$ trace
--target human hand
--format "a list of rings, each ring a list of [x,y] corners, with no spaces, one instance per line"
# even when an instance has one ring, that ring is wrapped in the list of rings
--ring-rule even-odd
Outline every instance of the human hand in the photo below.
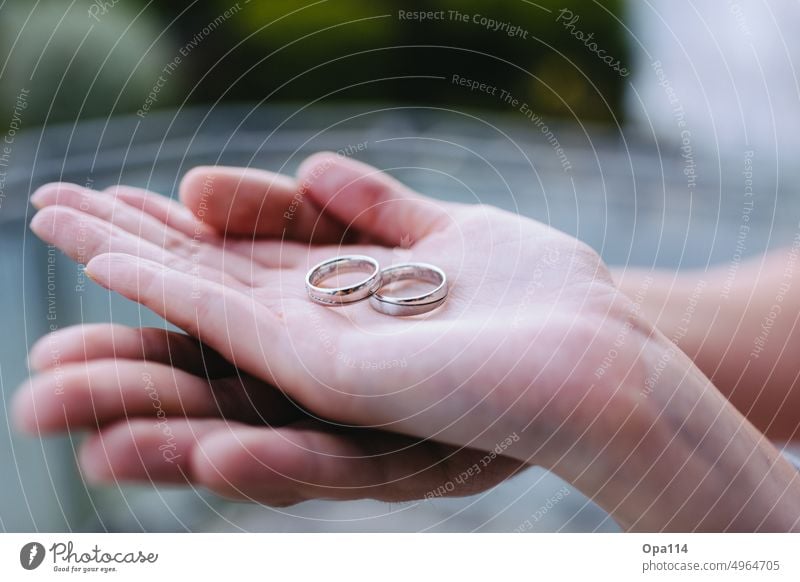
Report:
[[[634,453],[643,442],[658,447],[662,457],[685,464],[696,458],[693,442],[673,444],[675,435],[686,428],[674,416],[697,409],[726,421],[710,453],[729,443],[739,419],[715,397],[714,390],[684,357],[674,356],[659,377],[669,390],[654,391],[637,403],[648,368],[668,345],[631,311],[630,302],[617,293],[597,255],[573,239],[537,223],[489,208],[443,204],[422,198],[387,177],[354,162],[319,155],[304,164],[295,183],[268,173],[225,169],[199,169],[185,179],[182,198],[197,214],[215,204],[214,212],[203,212],[212,226],[229,233],[258,235],[249,241],[227,239],[185,220],[179,225],[163,201],[139,205],[160,208],[150,215],[116,214],[93,193],[89,211],[106,220],[91,221],[88,272],[102,284],[144,304],[220,351],[226,359],[279,388],[307,409],[329,421],[383,429],[487,451],[513,434],[523,436],[503,454],[518,461],[548,465],[597,499],[623,522],[639,528],[667,522],[684,528],[695,507],[661,500],[644,478],[652,474],[659,484],[672,483],[672,466],[656,471],[650,457]],[[371,254],[387,265],[395,255],[441,265],[453,282],[446,306],[425,317],[401,320],[372,312],[366,303],[333,310],[308,303],[302,283],[306,269],[316,261],[347,252]],[[65,197],[64,187],[39,196],[38,204],[59,203],[59,208],[43,209],[32,224],[37,233],[78,259],[74,233],[81,218],[62,206],[87,195],[79,191]],[[699,498],[707,498],[717,483],[702,486],[704,465],[693,462],[687,487]],[[283,232],[311,241],[356,240],[357,245],[315,245],[275,240]],[[612,366],[599,371],[622,329],[627,349],[619,350]],[[783,471],[770,450],[758,445],[758,458]],[[382,362],[412,362],[386,370]]]
[[[457,432],[474,417],[497,418],[498,404],[510,409],[521,394],[508,401],[493,395],[501,376],[514,385],[529,384],[536,368],[549,373],[527,397],[547,399],[545,386],[556,389],[573,367],[542,366],[555,354],[532,350],[534,340],[557,346],[568,333],[586,334],[586,315],[603,315],[615,290],[596,254],[576,240],[543,225],[489,207],[445,204],[418,196],[384,174],[357,163],[322,154],[303,164],[297,179],[305,198],[290,221],[274,219],[293,199],[298,187],[284,177],[225,169],[196,170],[188,175],[181,192],[188,206],[197,210],[217,199],[228,205],[206,215],[228,218],[232,210],[257,217],[249,232],[260,234],[256,241],[219,237],[202,225],[195,227],[176,210],[160,207],[158,216],[142,214],[108,196],[65,185],[39,191],[33,202],[43,207],[31,225],[36,232],[78,260],[90,260],[86,270],[96,280],[147,305],[215,349],[236,366],[280,388],[291,398],[329,420],[361,426],[381,426],[416,436],[436,438],[455,445],[491,449],[510,434],[503,421],[465,438]],[[446,304],[428,317],[399,320],[372,311],[366,303],[339,309],[325,309],[309,302],[302,282],[309,265],[344,252],[374,255],[385,266],[396,256],[435,263],[448,273],[452,290]],[[349,229],[360,244],[311,245],[274,239],[285,221],[300,238],[343,239]],[[532,418],[527,408],[515,425],[522,427]],[[76,233],[81,227],[86,239],[80,247]],[[205,184],[214,184],[211,193],[203,194]],[[130,190],[118,190],[118,196],[130,196]],[[328,232],[320,235],[320,222]]]
[[[492,465],[468,480],[461,479],[461,473],[484,464],[484,452],[425,442],[381,431],[336,428],[303,414],[274,388],[240,372],[207,347],[182,334],[155,328],[134,329],[117,324],[76,325],[45,336],[32,347],[28,362],[37,375],[16,395],[14,414],[22,431],[43,434],[88,429],[94,433],[80,445],[79,459],[85,479],[94,482],[148,482],[164,484],[202,486],[229,498],[282,506],[313,498],[354,499],[369,497],[393,502],[444,495],[468,495],[492,486],[515,473],[523,464],[504,457],[492,458]]]

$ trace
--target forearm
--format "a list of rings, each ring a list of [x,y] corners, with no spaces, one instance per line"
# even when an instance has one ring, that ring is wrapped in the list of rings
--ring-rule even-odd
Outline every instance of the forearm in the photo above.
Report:
[[[631,298],[637,297],[644,315],[685,352],[727,398],[761,430],[773,438],[787,439],[794,438],[800,425],[800,356],[800,325],[796,325],[800,310],[797,253],[787,249],[774,252],[764,258],[743,263],[735,269],[724,267],[706,271],[667,272],[663,271],[648,272],[634,269],[617,270],[615,277],[621,289]]]

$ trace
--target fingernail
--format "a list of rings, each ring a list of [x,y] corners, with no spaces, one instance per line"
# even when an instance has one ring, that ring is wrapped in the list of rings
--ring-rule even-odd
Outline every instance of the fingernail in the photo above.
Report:
[[[41,369],[41,365],[37,362],[38,358],[36,353],[35,355],[33,348],[26,358],[26,364],[29,371],[38,371]]]
[[[100,441],[99,436],[95,435],[85,442],[79,453],[79,463],[81,474],[85,482],[92,484],[99,484],[108,480],[108,466],[104,458],[103,446],[99,446]]]
[[[36,341],[30,348],[26,359],[27,365],[29,370],[37,372],[48,367],[48,360],[50,356],[58,353],[58,349],[54,349],[53,343],[53,334],[58,332],[51,332]],[[50,344],[45,343],[50,341]]]
[[[104,472],[97,462],[93,460],[89,461],[82,460],[80,466],[82,476],[84,481],[88,484],[102,484],[107,478]]]
[[[37,209],[41,209],[43,206],[45,194],[45,190],[49,188],[49,184],[44,186],[41,186],[31,195],[30,200],[31,204]]]
[[[59,182],[45,184],[37,188],[31,196],[30,199],[31,204],[38,209],[45,207],[47,200],[51,193],[56,192],[56,200],[58,196],[58,190],[64,186],[64,184]]]
[[[31,415],[32,408],[30,405],[32,394],[29,387],[29,381],[17,388],[12,397],[10,405],[10,415],[13,427],[17,432],[32,435],[36,433],[35,419]]]
[[[41,339],[35,342],[30,348],[27,356],[26,361],[27,366],[30,371],[38,371],[40,365],[36,362],[39,360],[38,355],[40,348],[38,348],[41,341]]]
[[[31,220],[29,227],[38,237],[43,238],[51,233],[54,229],[53,219],[47,220],[46,214],[40,211],[35,214]]]
[[[96,279],[88,268],[88,264],[83,267],[83,271],[86,277],[93,282],[98,283],[96,284],[101,284],[101,282]]]

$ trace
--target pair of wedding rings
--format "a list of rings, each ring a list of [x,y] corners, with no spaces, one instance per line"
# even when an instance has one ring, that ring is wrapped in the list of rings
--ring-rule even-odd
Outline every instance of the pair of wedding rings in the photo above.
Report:
[[[376,310],[387,315],[402,316],[417,315],[431,311],[444,303],[448,293],[448,286],[445,273],[437,267],[424,263],[408,263],[398,264],[381,270],[377,260],[364,255],[348,255],[333,258],[322,262],[313,267],[306,276],[306,287],[310,300],[326,306],[338,306],[357,302],[369,298],[370,304]],[[434,288],[421,294],[405,297],[393,296],[383,292],[384,288],[390,284],[405,280],[416,280],[431,284]],[[351,272],[363,272],[367,274],[366,278],[353,284],[339,287],[321,287],[324,281],[334,276]]]

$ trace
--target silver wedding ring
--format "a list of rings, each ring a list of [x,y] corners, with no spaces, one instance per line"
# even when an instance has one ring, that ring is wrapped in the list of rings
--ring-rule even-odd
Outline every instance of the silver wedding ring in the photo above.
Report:
[[[370,296],[370,305],[376,310],[387,315],[400,316],[417,315],[431,311],[443,304],[447,297],[448,287],[446,276],[442,270],[432,265],[423,263],[405,263],[386,268],[381,272],[382,282],[381,288],[377,292]],[[432,290],[424,293],[406,297],[393,296],[382,293],[384,287],[393,283],[406,280],[416,280],[429,283],[435,286]]]
[[[312,268],[306,276],[306,288],[311,301],[328,306],[337,306],[357,302],[373,295],[382,285],[381,271],[378,262],[373,258],[362,255],[350,255],[338,257],[321,262]],[[366,278],[350,285],[338,287],[324,287],[320,286],[324,281],[334,276],[351,272],[363,272],[367,274]]]
[[[371,307],[382,313],[395,316],[407,316],[416,315],[432,311],[444,303],[448,294],[448,285],[445,273],[437,267],[426,263],[407,263],[395,265],[381,270],[376,259],[363,255],[347,255],[333,258],[322,262],[313,267],[306,276],[306,289],[311,300],[322,305],[335,306],[353,303],[369,298]],[[412,296],[394,296],[381,292],[385,287],[394,283],[408,280],[415,280],[435,285],[432,290]],[[351,285],[336,287],[326,287],[320,286],[324,281],[334,276],[351,272],[365,272],[367,277]]]

